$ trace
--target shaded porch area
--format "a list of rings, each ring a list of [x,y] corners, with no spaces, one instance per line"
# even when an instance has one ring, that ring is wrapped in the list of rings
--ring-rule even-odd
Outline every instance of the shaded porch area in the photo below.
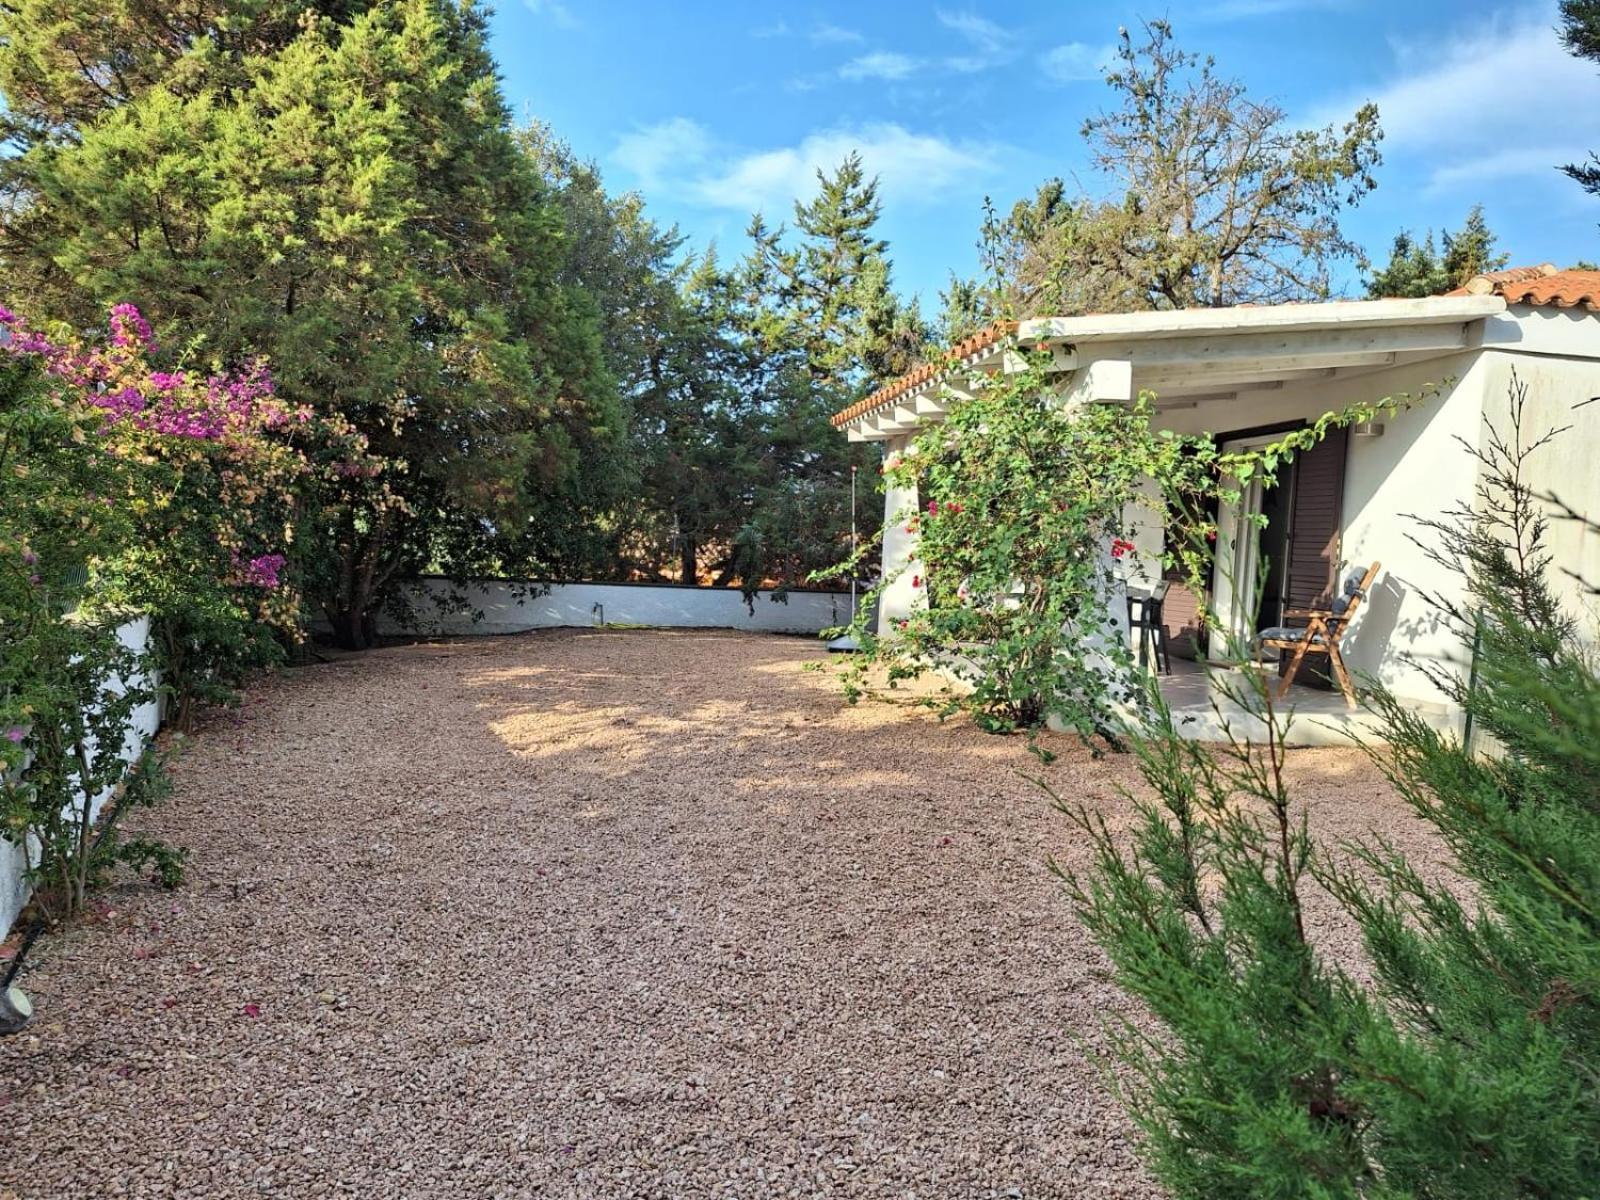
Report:
[[[1242,668],[1209,667],[1193,660],[1172,658],[1171,673],[1159,676],[1161,690],[1184,736],[1197,741],[1227,741],[1229,728],[1237,739],[1265,740],[1265,725],[1226,696],[1223,689],[1228,676],[1237,677]],[[1296,683],[1281,701],[1274,699],[1275,711],[1292,714],[1285,744],[1297,746],[1350,746],[1353,739],[1381,740],[1382,729],[1375,715],[1363,709],[1349,710],[1340,692]],[[1410,706],[1435,729],[1460,735],[1462,724],[1459,711],[1445,702],[1409,701]],[[1258,668],[1268,673],[1274,695],[1279,682],[1275,663]]]

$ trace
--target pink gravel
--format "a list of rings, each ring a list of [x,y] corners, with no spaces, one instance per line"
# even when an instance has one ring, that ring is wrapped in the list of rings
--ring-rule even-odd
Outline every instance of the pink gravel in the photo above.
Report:
[[[1041,768],[1022,743],[889,705],[843,706],[829,678],[803,669],[823,654],[812,641],[716,632],[564,631],[401,647],[283,674],[256,689],[237,724],[224,720],[193,737],[175,768],[177,793],[140,825],[193,850],[190,883],[174,894],[129,882],[107,893],[97,916],[40,944],[24,980],[41,1014],[31,1030],[0,1044],[0,1197],[923,1197],[1152,1197],[1160,1194],[1138,1162],[1131,1128],[1105,1084],[1106,1019],[1131,1012],[1047,870],[1048,856],[1082,862],[1071,828],[1026,776],[1038,774],[1123,821],[1132,768],[1052,738],[1060,760]],[[1430,854],[1428,838],[1353,751],[1297,751],[1291,766],[1323,832],[1352,836],[1375,826]],[[1349,940],[1335,913],[1312,910],[1336,948]]]

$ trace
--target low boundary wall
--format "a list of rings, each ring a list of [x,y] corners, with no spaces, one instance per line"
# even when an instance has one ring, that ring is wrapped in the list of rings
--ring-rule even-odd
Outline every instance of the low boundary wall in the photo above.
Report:
[[[674,585],[618,583],[580,583],[541,585],[515,581],[477,580],[459,588],[442,579],[421,579],[415,584],[416,620],[405,625],[384,618],[378,623],[381,634],[484,635],[515,633],[544,628],[597,626],[601,623],[679,628],[721,628],[813,635],[851,620],[851,598],[848,592],[790,590],[785,600],[774,600],[771,592],[760,592],[749,605],[738,589]],[[450,611],[449,597],[461,596],[471,611]],[[443,609],[435,601],[447,601]]]

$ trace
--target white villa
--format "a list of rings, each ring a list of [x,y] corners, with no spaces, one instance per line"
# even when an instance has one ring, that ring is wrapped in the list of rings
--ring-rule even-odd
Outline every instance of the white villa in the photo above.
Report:
[[[1390,418],[1337,433],[1295,461],[1270,489],[1253,483],[1240,504],[1221,511],[1211,609],[1243,635],[1283,622],[1282,611],[1325,603],[1335,582],[1376,561],[1383,567],[1342,645],[1351,671],[1379,679],[1400,698],[1441,708],[1443,698],[1411,658],[1447,670],[1465,670],[1461,648],[1423,599],[1422,592],[1452,593],[1458,583],[1410,540],[1421,532],[1407,516],[1436,517],[1472,501],[1480,467],[1459,442],[1479,446],[1487,418],[1503,425],[1513,373],[1530,390],[1524,421],[1536,433],[1558,425],[1572,428],[1537,454],[1536,491],[1553,492],[1579,512],[1600,515],[1600,399],[1600,347],[1600,271],[1559,270],[1548,265],[1481,275],[1453,294],[1435,297],[1038,319],[994,326],[954,348],[948,366],[923,366],[832,418],[851,440],[882,442],[890,453],[1007,364],[1008,353],[1021,346],[1051,352],[1063,403],[1127,403],[1148,389],[1164,426],[1186,433],[1210,433],[1226,448],[1266,442],[1329,411],[1402,394],[1427,397]],[[883,571],[899,575],[885,590],[878,619],[880,632],[918,603],[906,565],[916,560],[916,541],[901,522],[885,519]],[[1560,568],[1600,580],[1600,538],[1569,521],[1555,521],[1549,539]],[[1196,599],[1174,586],[1165,605],[1164,621],[1177,653],[1197,654]],[[1158,576],[1163,530],[1136,526],[1132,583]],[[1230,581],[1254,593],[1254,515],[1266,516],[1258,552],[1267,558],[1265,594],[1237,594]],[[1567,574],[1560,581],[1572,606],[1594,612],[1593,598]],[[916,503],[916,495],[893,489],[885,497],[886,519]]]

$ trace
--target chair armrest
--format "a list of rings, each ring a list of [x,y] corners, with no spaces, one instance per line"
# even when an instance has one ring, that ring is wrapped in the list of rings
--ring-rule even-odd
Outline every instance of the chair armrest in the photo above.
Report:
[[[1285,617],[1328,618],[1334,615],[1331,610],[1301,609],[1287,609],[1281,614]]]

